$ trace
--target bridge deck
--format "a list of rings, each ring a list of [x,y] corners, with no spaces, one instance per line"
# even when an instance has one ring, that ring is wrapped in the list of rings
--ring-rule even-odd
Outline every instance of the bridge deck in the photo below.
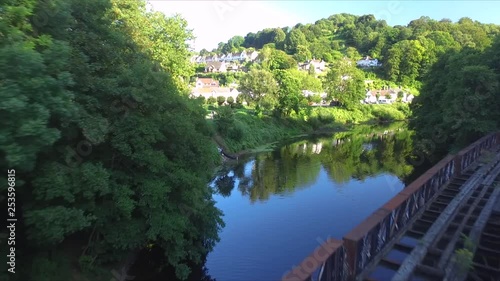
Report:
[[[294,267],[283,276],[282,281],[311,281],[392,280],[396,281],[417,280],[451,280],[455,281],[472,280],[500,280],[500,131],[486,135],[456,154],[447,156],[407,186],[400,192],[339,240],[331,238],[322,244],[298,265]]]
[[[405,229],[382,249],[369,265],[358,275],[357,280],[391,280],[395,281],[414,280],[470,280],[500,280],[500,187],[500,155],[498,146],[489,154],[485,155],[478,161],[459,176],[454,178],[433,197],[424,210],[414,217]]]

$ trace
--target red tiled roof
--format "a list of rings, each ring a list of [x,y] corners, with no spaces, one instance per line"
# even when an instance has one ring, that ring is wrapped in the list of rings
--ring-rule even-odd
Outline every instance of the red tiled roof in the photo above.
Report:
[[[204,84],[218,84],[219,82],[211,78],[198,78],[197,81],[202,82]]]
[[[388,90],[371,90],[370,92],[372,96],[376,96],[378,93],[380,96],[384,96],[393,93],[393,94],[397,94],[400,90],[401,89],[390,89]]]

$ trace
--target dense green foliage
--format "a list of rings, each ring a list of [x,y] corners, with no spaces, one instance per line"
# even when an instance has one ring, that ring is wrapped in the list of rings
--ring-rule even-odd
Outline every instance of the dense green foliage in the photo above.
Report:
[[[454,23],[445,19],[439,21],[424,17],[411,21],[407,26],[390,26],[383,20],[378,20],[372,15],[357,16],[348,14],[337,14],[317,21],[313,24],[298,24],[292,28],[270,28],[254,33],[248,33],[241,43],[241,36],[235,36],[226,43],[220,43],[219,48],[212,51],[220,52],[224,50],[236,50],[250,47],[260,49],[267,44],[279,50],[284,51],[299,61],[313,58],[322,59],[328,62],[334,62],[345,56],[351,59],[357,60],[364,56],[369,56],[379,59],[384,64],[379,73],[381,77],[392,82],[408,86],[421,87],[420,81],[425,74],[438,57],[446,51],[466,47],[482,50],[490,45],[492,37],[500,32],[499,26],[491,24],[483,24],[465,17]],[[230,43],[238,37],[238,47]],[[229,45],[233,48],[225,47]]]
[[[460,51],[453,50],[446,53],[434,64],[423,82],[424,84],[421,96],[417,97],[412,106],[415,114],[415,120],[411,123],[417,131],[420,139],[426,140],[427,145],[423,149],[430,154],[434,148],[445,148],[451,144],[455,147],[462,147],[483,135],[500,129],[500,36],[497,36],[493,45],[485,50],[466,48]]]
[[[174,268],[180,280],[188,277],[188,262],[199,263],[218,239],[217,232],[223,224],[206,185],[219,158],[210,138],[215,130],[224,137],[230,150],[237,151],[322,128],[374,120],[387,121],[407,119],[414,111],[413,125],[419,137],[441,145],[462,145],[500,127],[500,29],[497,25],[482,24],[463,17],[457,24],[446,20],[437,21],[424,17],[413,21],[407,26],[390,26],[372,16],[336,15],[305,25],[299,24],[292,28],[276,28],[234,37],[213,51],[226,53],[247,48],[260,49],[259,63],[246,66],[251,70],[245,74],[212,74],[225,86],[237,81],[242,95],[228,103],[241,106],[244,99],[256,108],[255,113],[221,106],[217,111],[213,129],[204,119],[205,109],[187,98],[188,82],[196,71],[187,58],[191,55],[185,42],[193,38],[184,19],[147,11],[143,0],[2,0],[0,6],[0,161],[1,170],[16,169],[16,204],[20,230],[17,234],[24,244],[18,247],[24,269],[13,280],[70,280],[73,274],[89,274],[93,280],[110,279],[111,273],[103,269],[114,265],[130,252],[152,246],[163,249],[167,266]],[[319,161],[338,180],[354,175],[360,178],[386,164],[398,175],[407,174],[407,168],[399,164],[408,153],[397,141],[380,142],[381,149],[371,152],[363,150],[362,139],[343,146],[348,150],[327,148],[325,153],[310,161]],[[410,109],[404,104],[358,106],[367,88],[379,88],[384,85],[411,87],[422,91]],[[326,91],[331,99],[342,101],[343,108],[310,108],[301,90]],[[320,80],[314,70],[299,72],[296,64],[312,58],[322,59],[330,63],[328,74]],[[383,68],[360,70],[352,64],[366,54],[383,61]],[[255,175],[265,185],[284,171],[272,170],[267,176]],[[225,100],[211,97],[205,102],[222,105]],[[255,199],[268,197],[257,189]],[[257,171],[268,170],[269,163],[263,163]],[[280,188],[276,183],[268,188],[274,192]],[[373,79],[371,86],[365,85],[365,79]]]
[[[300,109],[298,114],[294,112],[288,116],[270,115],[256,115],[255,110],[245,109],[231,109],[229,106],[217,108],[217,114],[214,119],[215,128],[225,141],[225,145],[228,150],[233,152],[237,152],[242,150],[251,149],[274,142],[299,135],[308,134],[318,130],[337,131],[340,129],[345,129],[347,124],[375,123],[379,121],[396,121],[408,119],[411,114],[406,104],[395,104],[393,105],[368,105],[350,110],[348,109],[336,107],[304,107]]]
[[[210,142],[211,131],[204,118],[205,111],[186,97],[187,82],[193,71],[188,60],[189,52],[185,42],[192,37],[184,20],[178,17],[167,18],[163,14],[147,12],[144,0],[54,0],[48,1],[26,0],[4,0],[0,7],[0,106],[2,116],[0,130],[0,170],[16,169],[16,205],[18,219],[17,246],[17,256],[22,258],[15,274],[9,277],[18,280],[72,280],[76,271],[68,266],[79,264],[79,273],[97,274],[92,280],[111,279],[111,272],[98,270],[121,260],[129,253],[152,244],[164,250],[167,266],[174,267],[179,278],[186,278],[189,271],[187,261],[200,262],[218,239],[217,233],[222,224],[220,211],[215,208],[207,184],[211,176],[211,169],[219,160],[215,147]],[[3,273],[6,263],[2,261]]]
[[[351,109],[358,106],[361,100],[365,98],[366,91],[363,72],[354,65],[351,61],[345,60],[340,60],[332,66],[331,71],[329,71],[325,80],[325,88],[330,98],[335,98],[345,106]]]
[[[248,149],[253,149],[260,146],[279,141],[301,134],[311,132],[311,127],[307,124],[296,119],[284,118],[277,118],[270,116],[264,115],[260,117],[255,115],[251,110],[234,110],[229,107],[223,107],[218,109],[215,120],[216,129],[223,138],[225,147],[230,151],[235,152]]]
[[[380,89],[385,86],[402,88],[416,96],[424,94],[415,100],[412,110],[399,106],[401,111],[388,107],[371,107],[369,115],[385,120],[400,118],[396,116],[415,114],[413,125],[417,130],[419,139],[426,139],[424,150],[431,154],[437,147],[446,148],[451,144],[462,146],[484,134],[498,129],[499,111],[499,81],[498,58],[500,26],[492,24],[483,24],[465,17],[456,22],[445,19],[439,21],[424,17],[411,21],[407,26],[390,26],[383,20],[376,20],[373,15],[358,16],[347,14],[338,14],[317,21],[313,24],[298,24],[291,28],[270,28],[254,33],[247,33],[238,48],[255,48],[260,50],[264,70],[286,69],[286,63],[268,63],[274,60],[273,55],[279,54],[277,62],[285,61],[283,53],[300,62],[313,58],[322,59],[329,63],[326,76],[318,78],[314,71],[309,72],[310,80],[308,84],[295,73],[295,77],[302,81],[300,88],[304,90],[326,91],[328,95],[327,103],[331,99],[340,101],[349,111],[349,117],[321,109],[305,116],[326,120],[340,120],[358,122],[363,119],[359,113],[367,111],[366,107],[358,105],[367,89]],[[355,62],[365,56],[379,59],[383,66],[361,69],[355,66]],[[277,100],[273,109],[292,107],[285,105],[290,98]],[[287,113],[300,114],[300,108]],[[227,43],[220,43],[216,53]],[[319,79],[322,83],[322,87],[315,87]],[[308,99],[319,101],[317,96]]]

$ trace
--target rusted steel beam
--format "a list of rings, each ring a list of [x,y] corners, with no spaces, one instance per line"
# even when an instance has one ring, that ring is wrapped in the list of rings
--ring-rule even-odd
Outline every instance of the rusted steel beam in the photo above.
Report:
[[[479,184],[483,182],[483,178],[488,167],[497,163],[494,161],[488,165],[484,166],[467,181],[455,199],[449,203],[447,207],[436,221],[427,232],[421,241],[421,243],[416,246],[409,257],[407,257],[400,268],[391,280],[396,281],[408,280],[415,269],[425,256],[428,250],[433,244],[438,236],[441,235],[444,230],[450,223],[450,219],[456,212],[459,206],[461,206],[462,199],[470,195]],[[499,156],[495,157],[498,159]]]
[[[500,143],[500,132],[493,133],[478,140],[455,155],[448,155],[409,185],[382,207],[376,211],[345,236],[342,241],[332,239],[324,244],[327,249],[334,249],[330,255],[319,254],[324,248],[320,246],[313,254],[308,257],[297,267],[283,277],[282,281],[302,281],[311,279],[311,275],[323,266],[330,257],[340,248],[346,251],[347,270],[349,270],[349,278],[353,279],[364,268],[358,268],[360,256],[368,251],[368,259],[372,259],[378,253],[372,253],[372,242],[382,237],[375,237],[375,231],[380,232],[390,228],[389,233],[384,237],[382,242],[377,241],[377,248],[387,245],[388,241],[398,234],[392,230],[393,225],[383,225],[388,223],[388,217],[395,213],[395,220],[405,217],[401,212],[408,212],[412,215],[419,213],[420,209],[429,202],[420,203],[421,198],[428,200],[434,197],[442,186],[452,178],[458,176],[480,156],[481,149],[490,147]],[[411,216],[409,220],[392,222],[398,224],[399,230],[412,220]],[[363,267],[371,261],[363,257]],[[333,278],[330,271],[327,275],[327,279]],[[332,265],[327,265],[327,268],[329,272]],[[415,206],[409,206],[411,202]],[[368,245],[362,245],[362,241]],[[326,249],[326,253],[331,252]],[[341,270],[346,270],[343,266]]]
[[[289,272],[283,276],[282,281],[308,281],[314,273],[318,271],[329,258],[333,258],[337,251],[342,250],[343,246],[343,241],[331,238],[327,239],[327,240],[314,250],[314,252],[307,257],[297,266]]]

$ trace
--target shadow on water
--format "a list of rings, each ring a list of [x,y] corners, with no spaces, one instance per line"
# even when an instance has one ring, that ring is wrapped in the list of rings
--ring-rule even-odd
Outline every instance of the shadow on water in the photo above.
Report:
[[[132,281],[177,281],[178,279],[175,274],[174,268],[170,267],[165,267],[166,262],[162,253],[163,250],[158,248],[141,250],[137,258],[137,262],[132,266],[128,275],[132,276],[127,280]],[[216,279],[210,276],[206,267],[192,263],[188,263],[189,266],[192,271],[187,280],[190,281],[216,281]]]

